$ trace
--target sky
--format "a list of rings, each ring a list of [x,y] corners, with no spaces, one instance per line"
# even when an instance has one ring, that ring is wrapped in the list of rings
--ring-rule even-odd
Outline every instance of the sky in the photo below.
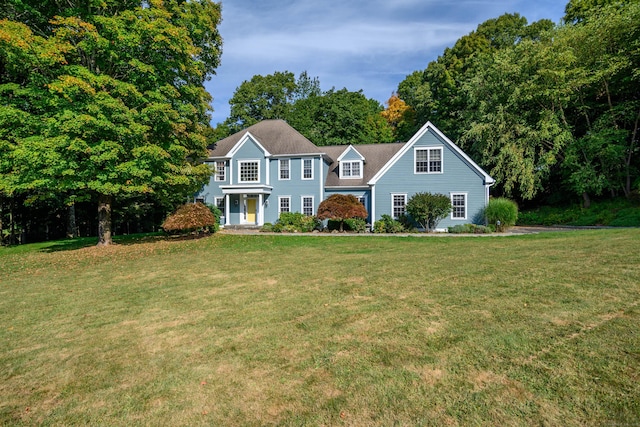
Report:
[[[297,78],[304,70],[311,77],[318,77],[322,91],[346,88],[350,91],[362,90],[366,97],[376,99],[383,105],[397,88],[399,83],[416,70],[423,70],[461,37],[476,29],[480,23],[507,13],[518,13],[531,23],[545,18],[559,24],[567,1],[559,0],[272,0],[222,0],[222,24],[218,27],[224,42],[221,64],[205,86],[213,97],[212,125],[222,122],[229,116],[229,100],[239,85],[257,75],[266,75],[286,71],[293,72]]]

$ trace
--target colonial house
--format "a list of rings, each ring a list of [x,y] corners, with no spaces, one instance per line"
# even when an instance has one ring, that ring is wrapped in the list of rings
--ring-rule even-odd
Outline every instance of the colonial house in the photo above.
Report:
[[[397,217],[405,212],[405,205],[412,195],[419,192],[441,193],[450,196],[452,205],[452,213],[438,224],[439,230],[457,224],[474,223],[479,224],[484,221],[482,212],[489,200],[489,188],[495,181],[431,123],[426,123],[407,143],[330,146],[318,147],[282,120],[265,120],[217,142],[210,147],[207,161],[215,171],[208,184],[203,187],[197,198],[205,202],[217,205],[223,212],[225,226],[234,225],[258,226],[276,222],[281,212],[298,212],[314,216],[320,203],[333,193],[352,194],[360,199],[369,213],[368,222],[372,224],[385,214]]]

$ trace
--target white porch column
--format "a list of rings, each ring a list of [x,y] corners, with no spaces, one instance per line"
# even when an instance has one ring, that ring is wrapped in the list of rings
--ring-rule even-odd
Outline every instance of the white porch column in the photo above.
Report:
[[[263,211],[264,213],[263,204],[264,202],[262,193],[258,193],[258,202],[257,207],[258,211],[257,220],[257,225],[263,225],[264,221],[264,216]]]
[[[230,225],[230,200],[229,194],[225,194],[225,225]]]

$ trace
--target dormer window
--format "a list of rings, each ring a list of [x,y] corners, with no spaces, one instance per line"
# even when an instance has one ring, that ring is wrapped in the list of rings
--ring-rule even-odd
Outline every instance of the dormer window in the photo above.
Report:
[[[351,179],[362,178],[362,160],[356,160],[350,161],[342,160],[340,163],[340,179]]]

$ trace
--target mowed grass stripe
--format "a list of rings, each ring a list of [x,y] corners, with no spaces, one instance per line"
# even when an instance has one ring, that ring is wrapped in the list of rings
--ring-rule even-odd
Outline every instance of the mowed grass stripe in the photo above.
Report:
[[[584,231],[523,236],[478,238],[246,236],[222,234],[199,240],[130,239],[112,247],[65,250],[62,244],[0,249],[0,424],[212,425],[587,425],[637,422],[640,406],[640,308],[640,276],[639,229]]]

